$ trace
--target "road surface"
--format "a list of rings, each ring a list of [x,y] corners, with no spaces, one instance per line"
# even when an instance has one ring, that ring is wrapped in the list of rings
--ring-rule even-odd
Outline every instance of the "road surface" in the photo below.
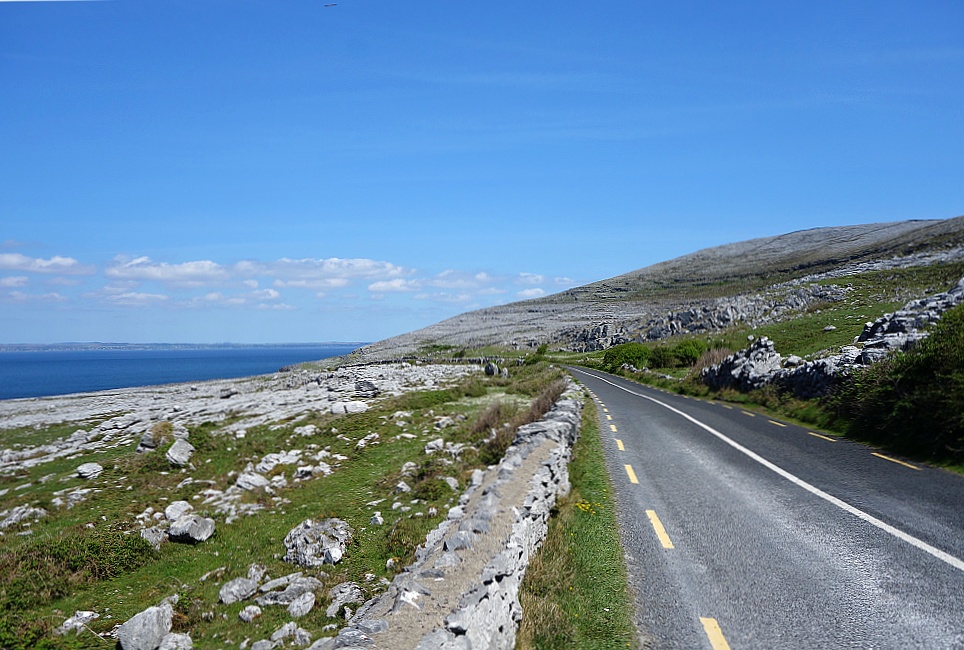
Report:
[[[571,367],[572,374],[590,390],[599,408],[601,433],[620,512],[620,524],[644,642],[654,648],[964,648],[964,477],[882,454],[867,446],[831,438],[729,405],[669,394],[600,372]]]

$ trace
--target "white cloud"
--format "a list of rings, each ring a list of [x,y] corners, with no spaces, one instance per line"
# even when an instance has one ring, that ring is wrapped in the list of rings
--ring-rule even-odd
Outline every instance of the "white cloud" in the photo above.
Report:
[[[294,259],[282,258],[271,263],[243,262],[237,265],[237,269],[257,269],[260,275],[269,275],[283,281],[300,280],[312,281],[327,280],[334,278],[344,279],[379,280],[411,275],[414,271],[388,262],[361,258],[346,259],[338,258],[317,259],[313,258]]]
[[[257,289],[260,286],[258,281],[253,279],[248,279],[243,282],[244,285],[248,287],[253,289]]]
[[[115,263],[106,269],[105,274],[108,278],[126,280],[151,281],[184,286],[200,286],[204,284],[223,281],[229,279],[231,274],[226,268],[212,261],[206,260],[188,262],[177,264],[170,264],[165,262],[155,263],[148,257],[144,256],[129,260],[119,258],[115,259]]]
[[[516,281],[518,284],[529,285],[535,285],[542,284],[545,280],[545,276],[538,274],[524,272],[519,274]]]
[[[48,259],[34,258],[18,253],[0,253],[0,269],[26,272],[52,274],[83,275],[93,274],[96,270],[93,266],[82,264],[72,257],[55,256]]]
[[[520,291],[515,295],[521,299],[528,299],[537,298],[545,295],[545,291],[540,288],[533,288]]]
[[[250,294],[253,299],[258,300],[275,300],[280,297],[281,293],[274,289],[264,289],[259,291],[253,292]]]
[[[368,290],[374,292],[410,292],[420,289],[421,283],[417,280],[409,280],[401,278],[395,278],[395,279],[379,281],[373,283],[368,286]]]
[[[290,304],[282,303],[277,303],[271,304],[263,303],[257,306],[259,310],[289,311],[295,310],[296,308]]]
[[[448,269],[437,274],[432,278],[425,281],[425,285],[443,289],[476,289],[497,282],[498,279],[483,272],[473,274],[452,269]]]
[[[60,293],[53,292],[42,294],[29,294],[18,291],[11,291],[6,296],[7,300],[18,303],[35,302],[63,302],[69,300]]]
[[[126,292],[124,293],[112,294],[103,296],[104,299],[113,304],[124,306],[144,306],[161,303],[169,300],[169,296],[161,294],[148,293],[144,292]]]
[[[281,288],[327,289],[346,287],[351,282],[346,278],[321,278],[312,280],[275,280],[273,286]]]
[[[464,303],[470,301],[472,298],[471,294],[465,293],[435,292],[437,293],[425,293],[417,294],[413,297],[418,300],[426,300],[434,302],[453,303]]]
[[[25,276],[12,276],[8,277],[0,278],[0,287],[6,288],[23,287],[28,283],[28,278]]]
[[[572,286],[574,282],[571,278],[565,277],[556,277],[553,281],[556,285],[561,286]]]

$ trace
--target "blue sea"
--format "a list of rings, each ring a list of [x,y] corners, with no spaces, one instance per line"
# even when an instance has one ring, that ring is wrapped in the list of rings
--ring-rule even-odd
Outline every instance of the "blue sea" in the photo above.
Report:
[[[0,351],[0,399],[49,396],[110,389],[241,377],[274,372],[287,365],[346,354],[362,344],[356,343],[248,346],[135,349],[102,349],[22,351]]]

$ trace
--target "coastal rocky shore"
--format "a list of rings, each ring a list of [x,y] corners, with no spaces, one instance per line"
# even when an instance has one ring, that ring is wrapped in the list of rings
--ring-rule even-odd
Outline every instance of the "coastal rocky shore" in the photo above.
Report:
[[[222,526],[291,504],[285,489],[293,482],[323,480],[350,459],[330,447],[301,443],[316,434],[314,424],[298,424],[307,413],[327,413],[351,418],[376,406],[383,399],[413,391],[441,389],[473,375],[505,376],[494,364],[388,364],[349,366],[324,371],[297,369],[251,378],[126,389],[53,397],[0,401],[0,428],[21,431],[83,422],[61,438],[35,445],[11,443],[0,450],[0,478],[44,474],[44,466],[72,463],[74,475],[46,474],[39,482],[67,480],[72,487],[56,490],[48,505],[24,505],[0,510],[0,535],[31,535],[44,519],[96,501],[104,490],[125,490],[121,476],[116,486],[97,481],[107,469],[90,457],[111,450],[162,455],[181,488],[194,492],[191,498],[160,503],[135,515],[133,531],[159,550],[164,544],[204,545]],[[289,573],[272,578],[264,569],[270,557],[255,558],[242,576],[215,571],[198,578],[219,584],[217,607],[243,605],[235,625],[240,635],[268,609],[286,609],[290,620],[263,638],[246,638],[234,648],[262,650],[290,647],[330,650],[337,648],[511,648],[521,613],[517,594],[531,554],[541,545],[555,499],[568,491],[567,466],[580,423],[581,393],[573,383],[544,419],[521,427],[503,459],[496,465],[475,470],[467,483],[443,476],[455,502],[418,550],[415,562],[389,580],[326,584],[324,568],[336,565],[352,553],[352,538],[360,532],[336,516],[304,520],[284,537],[283,561],[292,565]],[[290,444],[249,461],[243,469],[229,473],[228,485],[195,479],[195,464],[205,462],[192,443],[192,428],[215,422],[219,438],[242,441],[255,427],[288,427]],[[124,650],[193,649],[191,635],[173,627],[178,615],[178,590],[174,588],[166,598],[118,623],[101,637]],[[96,601],[64,618],[56,635],[86,634],[105,611]],[[454,458],[465,448],[436,436],[424,444],[424,455]],[[435,510],[412,512],[418,499],[401,500],[410,487],[399,480],[392,512],[434,516]],[[304,627],[300,620],[318,606],[341,623],[320,629]],[[345,441],[353,450],[390,443],[375,433]],[[385,526],[384,503],[371,501],[371,526]],[[454,425],[454,418],[438,413],[426,437]],[[398,412],[388,424],[411,439],[404,422],[413,414]],[[31,483],[0,489],[0,497],[29,492]]]

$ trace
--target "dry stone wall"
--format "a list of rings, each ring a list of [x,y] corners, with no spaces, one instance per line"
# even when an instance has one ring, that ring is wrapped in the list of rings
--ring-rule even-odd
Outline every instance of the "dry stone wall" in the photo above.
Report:
[[[519,428],[515,440],[500,463],[484,471],[476,470],[471,485],[445,520],[429,536],[416,555],[416,561],[397,576],[383,595],[363,605],[337,637],[317,640],[310,650],[332,650],[336,648],[416,648],[420,650],[513,649],[517,626],[522,614],[518,594],[531,555],[539,548],[547,532],[549,516],[557,497],[569,492],[568,465],[580,425],[582,401],[572,385],[543,420]]]

